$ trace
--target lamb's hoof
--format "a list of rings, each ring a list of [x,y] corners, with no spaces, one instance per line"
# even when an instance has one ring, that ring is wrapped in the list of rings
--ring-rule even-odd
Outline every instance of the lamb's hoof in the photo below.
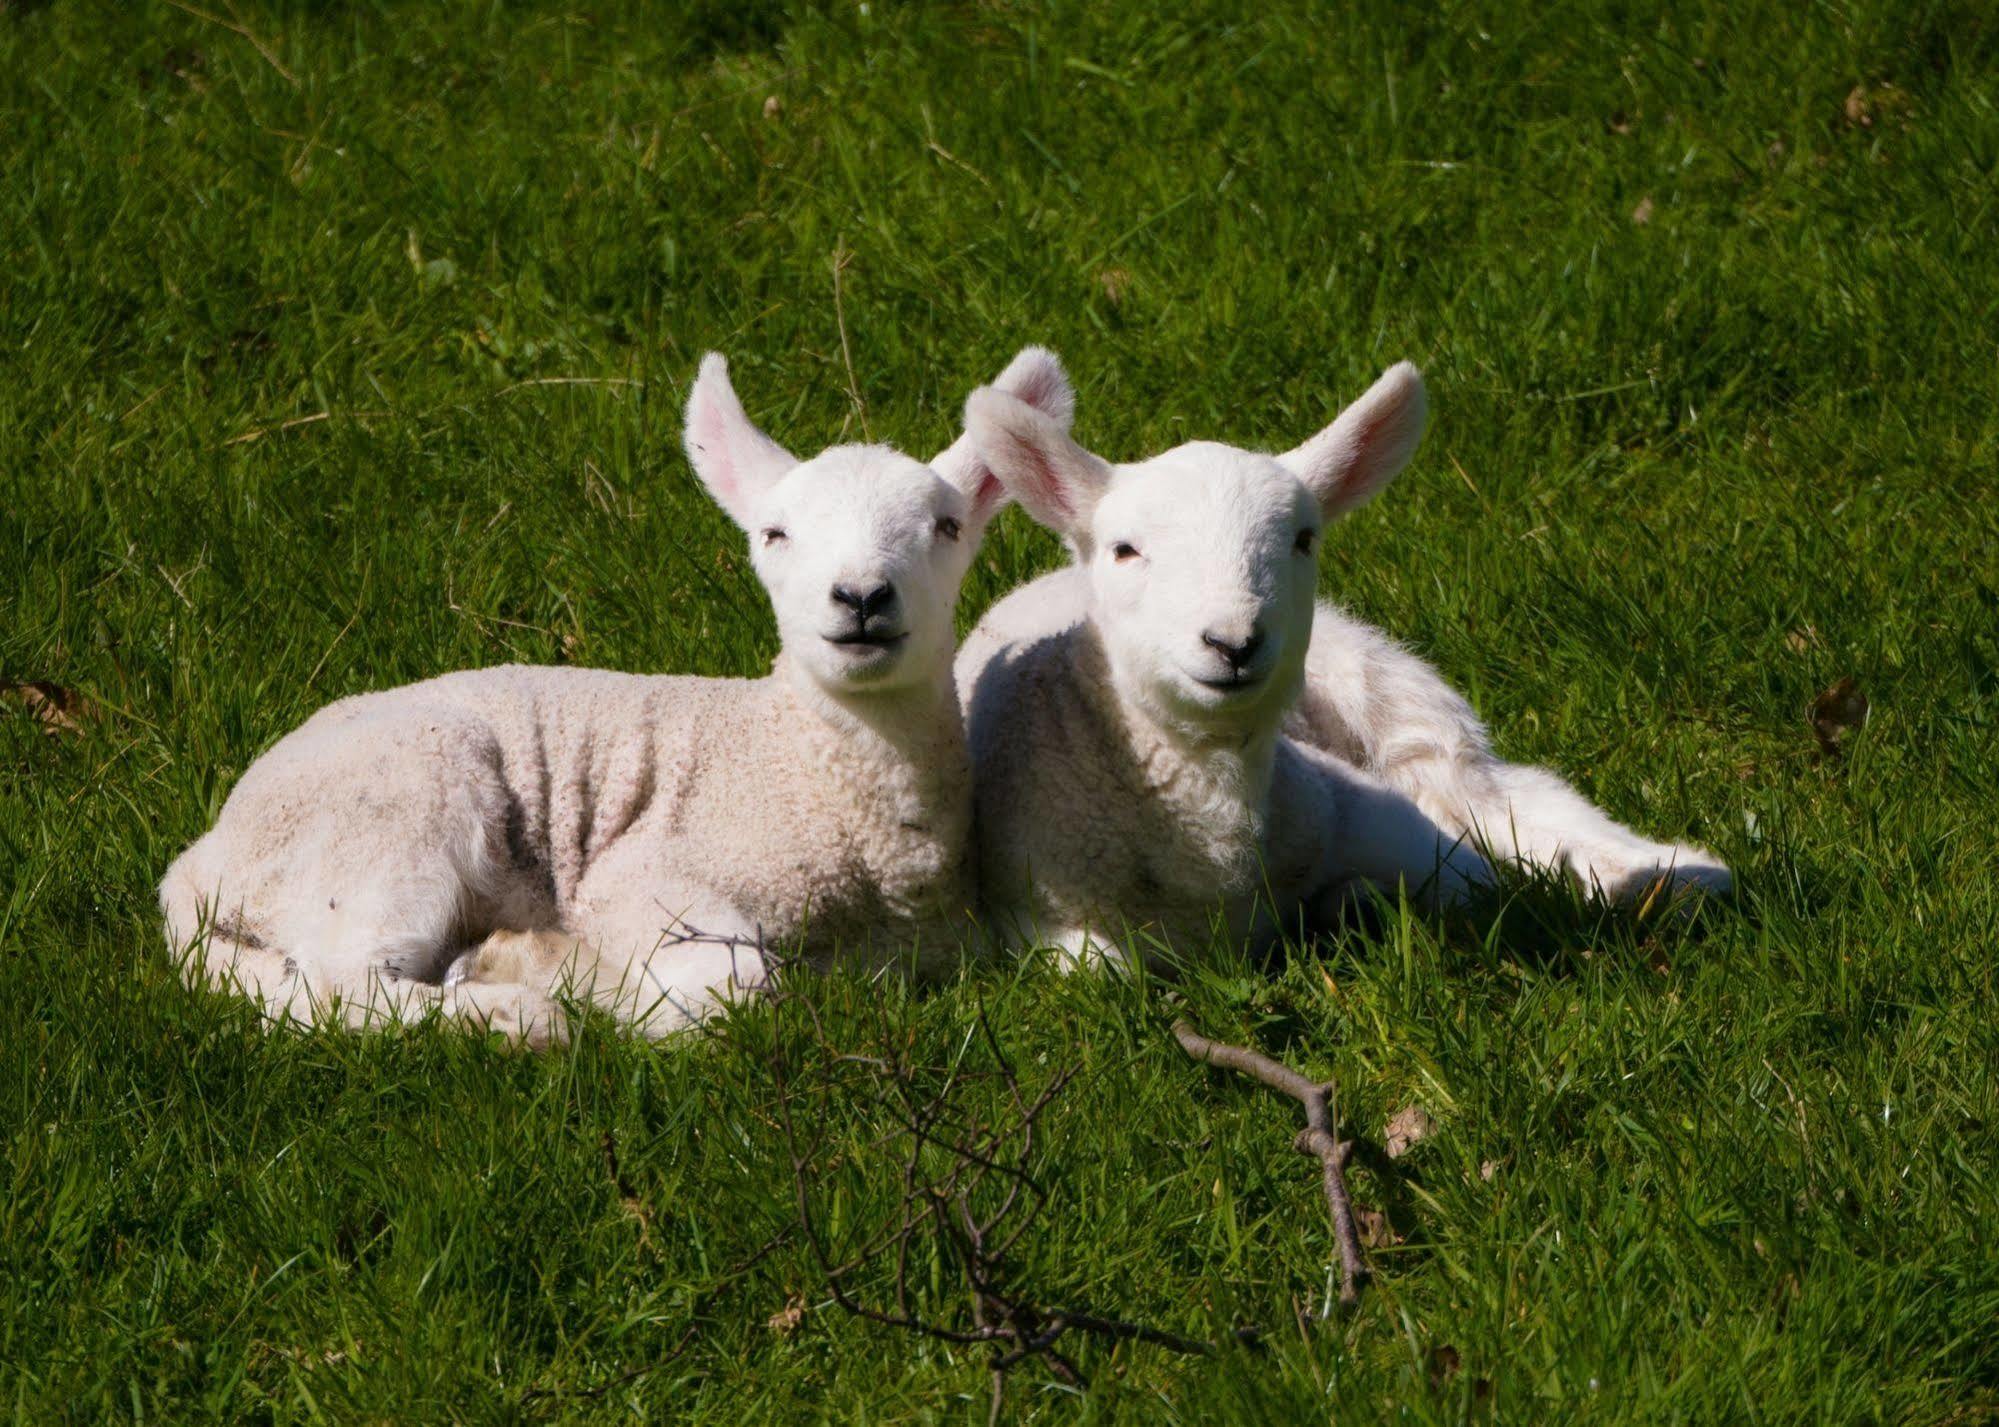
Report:
[[[459,955],[447,970],[442,984],[446,990],[473,983],[508,985],[527,983],[547,986],[575,969],[581,946],[575,937],[555,929],[531,930],[504,930],[491,933],[480,945]]]
[[[1650,865],[1624,868],[1604,875],[1610,869],[1598,869],[1598,882],[1609,901],[1637,908],[1642,916],[1665,904],[1691,906],[1698,897],[1725,897],[1732,894],[1734,886],[1732,871],[1709,854],[1694,848],[1682,848]]]
[[[467,982],[476,980],[479,967],[480,948],[473,948],[462,953],[453,960],[445,971],[442,983],[443,989],[449,991]]]

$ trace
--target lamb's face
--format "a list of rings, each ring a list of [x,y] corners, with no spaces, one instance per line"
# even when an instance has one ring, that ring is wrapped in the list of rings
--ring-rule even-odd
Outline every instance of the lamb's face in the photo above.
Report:
[[[1426,412],[1422,378],[1406,363],[1394,367],[1328,427],[1291,452],[1273,457],[1210,442],[1189,443],[1138,465],[1113,466],[1075,444],[1059,424],[997,389],[975,391],[967,405],[968,435],[1010,493],[1037,519],[1065,536],[1090,574],[1094,623],[1104,641],[1120,695],[1159,721],[1195,732],[1237,737],[1275,727],[1299,687],[1313,619],[1320,525],[1367,499],[1399,471],[1419,440]]]
[[[1156,717],[1219,732],[1275,725],[1300,687],[1313,618],[1321,510],[1302,482],[1271,457],[1200,441],[1139,464],[1117,467],[1090,517],[1088,538],[1076,543],[1086,552],[1095,618],[1120,689]]]
[[[749,535],[754,566],[772,599],[785,649],[809,676],[833,692],[867,692],[949,682],[955,596],[986,526],[1007,495],[1004,487],[968,437],[962,437],[927,465],[882,446],[839,446],[801,463],[749,421],[729,382],[726,360],[712,352],[705,357],[688,399],[684,440],[692,465],[715,500]],[[1074,398],[1059,362],[1044,349],[1026,348],[1002,372],[994,388],[1019,398],[1066,430]]]
[[[835,447],[796,467],[755,500],[749,525],[753,563],[773,602],[784,647],[821,685],[831,689],[892,688],[933,681],[949,664],[953,646],[952,611],[977,540],[970,500],[926,465],[885,447]]]

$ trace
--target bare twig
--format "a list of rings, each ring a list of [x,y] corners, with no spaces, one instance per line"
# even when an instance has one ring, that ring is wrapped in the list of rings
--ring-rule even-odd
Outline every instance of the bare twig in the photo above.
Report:
[[[224,447],[250,443],[269,435],[285,432],[332,419],[336,414],[329,409],[286,420],[275,424],[246,431],[228,439],[222,443]],[[382,417],[391,414],[380,410],[355,410],[337,414],[355,418]]]
[[[1002,1411],[1007,1373],[1032,1361],[1065,1384],[1086,1386],[1084,1373],[1062,1347],[1076,1335],[1105,1342],[1146,1342],[1179,1353],[1210,1354],[1216,1345],[1137,1322],[1074,1308],[1046,1306],[1013,1280],[1009,1254],[1047,1206],[1049,1195],[1031,1168],[1039,1118],[1078,1072],[1061,1067],[1037,1094],[1025,1090],[982,1005],[954,1056],[942,1066],[914,1062],[906,1028],[883,1022],[865,1053],[833,1048],[815,1011],[805,1065],[817,1079],[802,1084],[791,1052],[772,1056],[777,1115],[792,1163],[796,1223],[835,1304],[854,1317],[945,1342],[988,1348],[994,1420]],[[816,1211],[815,1180],[825,1171],[826,1111],[839,1088],[835,1077],[865,1070],[869,1092],[882,1100],[898,1126],[885,1143],[901,1142],[900,1199],[883,1221],[836,1249]],[[963,1295],[957,1311],[926,1309],[911,1271],[928,1257],[953,1266]],[[980,1081],[999,1084],[1003,1108],[991,1119],[965,1108],[960,1090]],[[783,1004],[802,1005],[807,998],[793,994]]]
[[[494,396],[502,396],[528,388],[555,386],[639,387],[644,385],[643,381],[629,378],[605,377],[556,376],[528,379],[515,382],[496,391]]]
[[[607,1175],[620,1200],[621,1206],[639,1225],[641,1247],[650,1251],[653,1247],[651,1234],[652,1214],[644,1200],[631,1185],[622,1172],[613,1132],[607,1127],[602,1131],[600,1144]]]
[[[360,610],[358,605],[355,612],[335,636],[322,654],[305,682],[304,689],[310,689],[333,651],[358,620]]]
[[[204,21],[231,31],[248,40],[266,62],[295,89],[299,86],[298,76],[281,62],[272,48],[246,25],[235,12],[233,4],[229,5],[234,18],[225,18],[197,8],[181,0],[168,0],[169,4]]]
[[[855,255],[841,243],[837,243],[831,260],[835,309],[849,396],[862,429],[864,439],[871,440],[865,402],[859,392],[854,370],[846,325],[844,321],[843,286],[843,274]]]
[[[1236,1071],[1300,1102],[1307,1122],[1294,1141],[1295,1150],[1320,1159],[1325,1192],[1341,1260],[1342,1278],[1339,1300],[1342,1309],[1350,1309],[1358,1302],[1359,1292],[1369,1273],[1363,1258],[1344,1172],[1354,1144],[1337,1140],[1332,1085],[1314,1082],[1286,1065],[1251,1049],[1215,1042],[1199,1034],[1186,1020],[1177,1020],[1172,1027],[1175,1038],[1190,1057],[1205,1064]]]

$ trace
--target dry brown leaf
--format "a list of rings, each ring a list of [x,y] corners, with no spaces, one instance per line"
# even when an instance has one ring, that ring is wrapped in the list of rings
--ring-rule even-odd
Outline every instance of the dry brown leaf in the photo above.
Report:
[[[0,681],[0,700],[16,705],[38,720],[44,732],[52,736],[81,733],[83,722],[94,716],[94,708],[79,691],[49,681],[29,680],[25,681]]]
[[[1479,1176],[1482,1181],[1490,1183],[1495,1177],[1499,1168],[1498,1162],[1489,1159],[1482,1162],[1479,1168]]]
[[[1820,645],[1821,641],[1815,626],[1807,624],[1789,632],[1785,638],[1786,645],[1794,653],[1802,654]]]
[[[767,1319],[766,1326],[769,1330],[781,1334],[789,1334],[799,1326],[806,1312],[806,1302],[803,1295],[795,1294],[790,1297],[785,1306]]]
[[[1436,1126],[1431,1116],[1420,1107],[1412,1104],[1397,1111],[1389,1120],[1384,1129],[1384,1151],[1390,1159],[1401,1158],[1417,1143],[1433,1134]]]
[[[781,98],[774,94],[767,97],[762,106],[762,113],[765,120],[775,120],[781,117],[784,107]]]
[[[1356,1231],[1364,1247],[1372,1249],[1385,1249],[1395,1246],[1399,1241],[1384,1211],[1356,1204],[1353,1211]]]
[[[1846,676],[1821,692],[1814,700],[1808,712],[1808,721],[1825,756],[1836,757],[1842,752],[1843,742],[1849,733],[1866,725],[1870,711],[1869,701],[1853,676]]]
[[[1441,1387],[1457,1374],[1461,1366],[1461,1356],[1454,1346],[1447,1344],[1434,1347],[1428,1353],[1428,1370],[1430,1383],[1433,1388]]]
[[[1098,275],[1098,282],[1108,303],[1114,307],[1120,307],[1132,284],[1132,277],[1128,270],[1118,267],[1103,269]]]
[[[1906,91],[1891,83],[1882,83],[1877,85],[1858,84],[1850,90],[1843,103],[1843,113],[1846,123],[1852,128],[1871,129],[1880,122],[1892,119],[1902,119],[1905,128],[1913,102]]]
[[[1655,214],[1655,204],[1653,198],[1648,195],[1640,200],[1631,213],[1630,220],[1634,225],[1643,226],[1649,223]]]

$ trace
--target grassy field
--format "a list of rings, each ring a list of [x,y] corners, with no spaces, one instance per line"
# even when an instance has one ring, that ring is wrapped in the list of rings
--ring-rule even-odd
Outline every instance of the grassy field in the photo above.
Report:
[[[1031,1164],[1051,1202],[1013,1254],[1016,1290],[1208,1339],[1262,1330],[1210,1357],[1074,1342],[1086,1392],[1029,1363],[1010,1378],[1006,1415],[1044,1421],[1988,1421],[1999,1419],[1999,1045],[1992,807],[1999,769],[1999,22],[1982,3],[1743,3],[1394,6],[843,5],[812,11],[724,4],[16,3],[0,20],[0,675],[76,691],[76,730],[48,733],[17,690],[0,710],[0,1410],[43,1421],[985,1421],[986,1355],[848,1317],[797,1230],[778,1073],[809,1078],[810,1200],[837,1250],[891,1215],[903,1189],[896,1095],[816,1046],[962,1066],[954,1114],[1005,1113],[981,1008],[1028,1094],[1075,1076],[1043,1114]],[[535,1059],[434,1026],[395,1036],[266,1035],[243,1007],[180,987],[159,932],[152,887],[260,749],[331,697],[510,658],[739,676],[765,669],[775,634],[734,532],[698,491],[679,451],[678,407],[702,350],[725,349],[751,414],[800,451],[868,433],[928,455],[951,438],[964,392],[1031,340],[1069,360],[1088,445],[1131,458],[1196,435],[1289,446],[1398,357],[1427,370],[1435,425],[1401,484],[1330,538],[1323,588],[1432,656],[1493,722],[1508,756],[1554,764],[1625,821],[1713,846],[1739,870],[1740,899],[1667,926],[1531,895],[1470,932],[1409,915],[1251,967],[1222,952],[1172,986],[982,965],[940,988],[874,990],[846,976],[664,1047],[590,1029],[573,1049]],[[1290,1106],[1181,1058],[1165,1030],[1175,1014],[1339,1077],[1347,1121],[1374,1142],[1400,1106],[1426,1107],[1436,1133],[1354,1187],[1390,1224],[1360,1311],[1318,1323],[1332,1241]],[[1059,553],[1015,512],[980,557],[963,618]],[[1804,718],[1814,694],[1850,674],[1874,701],[1870,725],[1825,757]],[[926,1240],[910,1277],[923,1315],[963,1314],[958,1266]]]

